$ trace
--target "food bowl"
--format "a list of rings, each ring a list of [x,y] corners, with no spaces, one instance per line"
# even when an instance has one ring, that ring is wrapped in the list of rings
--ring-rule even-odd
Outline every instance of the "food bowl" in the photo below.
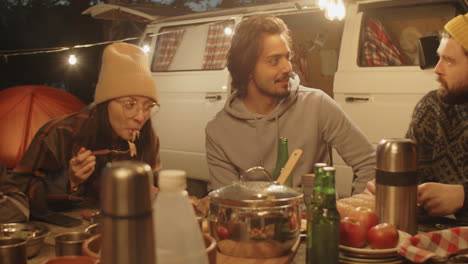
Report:
[[[90,225],[83,231],[91,236],[98,234],[102,233],[101,232],[101,225],[99,223],[95,223]]]
[[[58,256],[60,257],[55,257],[47,260],[42,263],[43,264],[98,264],[99,260],[86,256]]]
[[[65,232],[58,234],[55,238],[55,246],[56,256],[60,256],[73,255],[75,256],[82,255],[82,246],[85,240],[90,237],[88,233],[82,232]]]
[[[230,256],[248,258],[275,258],[289,254],[292,248],[299,238],[300,234],[300,211],[299,204],[302,200],[303,195],[289,187],[269,182],[251,181],[247,182],[236,182],[232,185],[223,187],[209,193],[210,209],[208,220],[210,233],[217,241],[217,246],[221,253]]]
[[[101,241],[101,234],[96,235],[92,236],[84,241],[82,250],[84,255],[90,257],[94,259],[100,259]],[[216,264],[216,241],[213,237],[206,233],[203,234],[205,243],[207,255],[209,260],[209,264]]]
[[[31,258],[39,254],[40,251],[44,244],[44,240],[46,236],[50,233],[50,229],[45,225],[41,223],[35,222],[30,222],[28,223],[8,223],[0,224],[0,239],[17,238],[26,239],[26,247],[27,257]]]

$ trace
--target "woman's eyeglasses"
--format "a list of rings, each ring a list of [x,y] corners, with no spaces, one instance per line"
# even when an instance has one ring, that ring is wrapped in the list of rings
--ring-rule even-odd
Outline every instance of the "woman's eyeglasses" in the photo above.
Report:
[[[115,101],[121,104],[122,105],[124,114],[129,118],[136,116],[139,112],[141,110],[145,115],[154,114],[158,112],[160,108],[160,105],[154,101],[148,102],[144,104],[140,104],[137,102],[133,100],[129,99],[116,99]]]

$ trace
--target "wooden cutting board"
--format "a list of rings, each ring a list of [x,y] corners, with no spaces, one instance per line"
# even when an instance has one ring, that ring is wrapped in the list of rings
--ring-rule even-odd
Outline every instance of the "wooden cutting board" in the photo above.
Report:
[[[293,246],[290,253],[287,255],[275,258],[246,258],[234,257],[225,255],[218,251],[217,250],[216,264],[283,264],[290,263],[296,254],[300,244],[300,236]]]

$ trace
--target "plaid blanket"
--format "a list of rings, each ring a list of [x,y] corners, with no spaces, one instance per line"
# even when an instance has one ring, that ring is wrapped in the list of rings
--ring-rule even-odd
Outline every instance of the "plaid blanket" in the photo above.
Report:
[[[372,66],[388,66],[403,65],[405,64],[402,56],[397,47],[394,45],[381,22],[375,19],[369,19],[366,26],[365,34],[365,38],[362,49],[362,61],[363,65]]]
[[[399,254],[403,256],[407,259],[415,263],[421,263],[430,259],[442,262],[447,260],[452,255],[460,251],[461,250],[468,249],[468,226],[466,227],[458,227],[432,232],[418,234],[407,239],[405,242],[401,243],[398,249]]]

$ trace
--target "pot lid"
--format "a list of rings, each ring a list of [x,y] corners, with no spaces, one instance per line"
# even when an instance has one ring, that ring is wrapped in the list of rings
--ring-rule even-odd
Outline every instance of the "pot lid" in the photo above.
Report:
[[[236,201],[244,203],[250,202],[254,203],[266,201],[288,201],[292,199],[300,198],[302,194],[287,186],[265,181],[248,181],[244,182],[235,182],[231,185],[225,186],[209,193],[210,200],[232,201]]]

